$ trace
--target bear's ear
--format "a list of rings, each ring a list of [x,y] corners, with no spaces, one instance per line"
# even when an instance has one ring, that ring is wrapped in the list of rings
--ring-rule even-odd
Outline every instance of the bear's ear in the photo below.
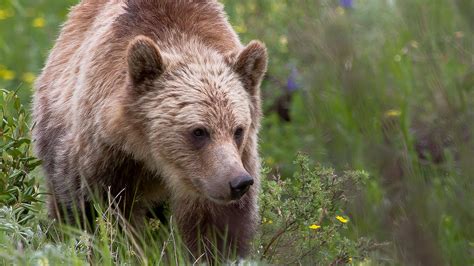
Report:
[[[251,41],[237,56],[236,64],[235,62],[234,67],[235,70],[241,77],[245,87],[252,96],[256,96],[255,95],[266,71],[267,67],[267,52],[266,48],[264,44],[258,41]]]
[[[158,47],[150,38],[143,36],[139,36],[130,42],[127,52],[128,69],[130,78],[134,86],[138,87],[148,82],[151,82],[160,76],[164,71],[164,63]]]

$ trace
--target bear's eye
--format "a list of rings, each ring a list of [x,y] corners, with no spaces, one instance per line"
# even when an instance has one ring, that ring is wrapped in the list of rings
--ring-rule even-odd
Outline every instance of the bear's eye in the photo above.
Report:
[[[243,128],[239,127],[239,129],[238,127],[234,133],[234,137],[236,140],[240,140],[243,136],[243,132],[244,132]]]
[[[197,128],[199,129],[195,129],[193,132],[193,136],[197,138],[202,138],[206,136],[207,134],[206,130],[202,128]]]
[[[209,142],[209,138],[210,136],[208,132],[205,128],[195,128],[197,129],[193,129],[190,133],[190,141],[192,145],[195,149],[199,149],[203,147]]]

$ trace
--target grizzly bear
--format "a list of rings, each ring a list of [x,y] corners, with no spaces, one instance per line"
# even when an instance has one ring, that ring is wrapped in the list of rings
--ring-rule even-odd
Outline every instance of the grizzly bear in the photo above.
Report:
[[[52,217],[70,223],[75,210],[83,211],[91,206],[92,192],[110,196],[117,201],[116,208],[138,226],[149,209],[166,202],[187,247],[197,256],[203,254],[212,231],[217,232],[216,242],[212,244],[220,248],[221,254],[228,254],[225,250],[234,250],[238,256],[245,256],[249,250],[249,243],[256,230],[258,220],[259,162],[257,139],[261,117],[260,85],[266,71],[267,55],[265,45],[255,40],[244,46],[228,22],[221,4],[214,0],[83,0],[71,10],[44,68],[35,85],[33,116],[35,125],[33,131],[36,153],[43,163],[50,195],[49,212]]]

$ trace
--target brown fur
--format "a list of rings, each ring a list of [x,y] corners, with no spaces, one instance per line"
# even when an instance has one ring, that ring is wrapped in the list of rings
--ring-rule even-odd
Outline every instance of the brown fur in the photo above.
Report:
[[[50,213],[53,217],[69,216],[72,208],[82,208],[90,199],[90,190],[106,192],[109,187],[113,196],[119,196],[122,212],[127,213],[133,204],[132,217],[142,217],[146,209],[169,199],[174,217],[189,248],[198,256],[199,237],[207,238],[211,229],[221,233],[228,231],[227,241],[218,237],[218,244],[224,255],[228,254],[224,247],[236,249],[238,255],[243,256],[247,253],[249,242],[255,231],[258,219],[257,196],[259,184],[259,160],[257,150],[257,136],[261,115],[259,85],[266,69],[266,52],[263,44],[254,41],[244,48],[228,23],[221,5],[211,0],[98,0],[82,2],[72,9],[42,73],[37,81],[34,99],[34,134],[37,154],[43,161],[51,194]],[[240,200],[229,200],[229,178],[248,173],[256,182]],[[205,127],[210,136],[203,142],[190,138],[190,133],[195,127]],[[238,141],[233,134],[239,126],[245,133]]]

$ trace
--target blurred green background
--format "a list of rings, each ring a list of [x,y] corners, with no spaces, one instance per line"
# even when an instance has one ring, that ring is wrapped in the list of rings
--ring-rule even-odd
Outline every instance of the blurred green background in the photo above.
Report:
[[[369,237],[380,243],[380,247],[372,256],[376,263],[423,265],[474,265],[474,5],[474,0],[251,0],[233,1],[222,1],[232,23],[244,43],[257,38],[266,43],[270,56],[269,71],[262,88],[265,116],[261,136],[261,154],[272,175],[288,176],[293,173],[295,154],[300,151],[309,155],[312,160],[341,171],[348,169],[361,169],[370,173],[371,180],[361,193],[356,194],[348,214],[351,218],[351,235]],[[78,1],[28,0],[0,0],[0,87],[17,91],[25,105],[31,101],[32,85],[42,66],[70,6]]]

